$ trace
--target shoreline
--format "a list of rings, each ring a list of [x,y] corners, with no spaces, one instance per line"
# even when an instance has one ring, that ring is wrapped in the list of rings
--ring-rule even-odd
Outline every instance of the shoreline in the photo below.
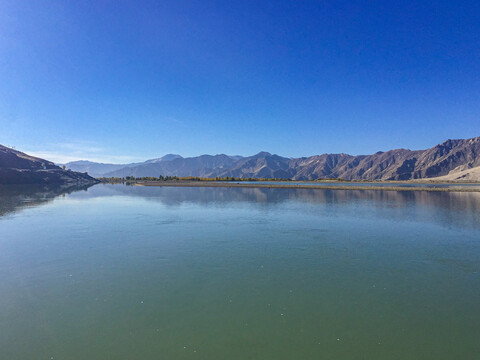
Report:
[[[285,189],[306,189],[329,190],[354,190],[397,191],[416,191],[439,192],[480,192],[480,183],[478,188],[460,187],[451,187],[447,188],[443,187],[430,187],[414,186],[410,187],[394,186],[387,186],[343,185],[312,185],[294,184],[290,185],[284,184],[267,184],[263,183],[259,184],[235,182],[195,181],[182,182],[182,181],[163,182],[144,181],[140,182],[135,182],[133,186],[147,186],[170,187],[210,187],[233,188],[250,188]],[[432,185],[452,185],[452,183],[436,183]],[[407,184],[433,184],[431,183],[419,183],[403,182]],[[335,184],[343,184],[340,182],[335,182]],[[377,182],[372,184],[385,184]]]

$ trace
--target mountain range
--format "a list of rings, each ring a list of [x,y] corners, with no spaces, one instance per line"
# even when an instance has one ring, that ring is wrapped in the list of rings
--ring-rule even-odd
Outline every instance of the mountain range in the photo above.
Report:
[[[87,174],[68,170],[64,170],[50,161],[31,156],[11,148],[0,145],[0,184],[50,184],[73,185],[80,185],[93,184],[98,181]]]
[[[258,178],[289,178],[295,180],[310,180],[334,178],[348,180],[406,180],[441,177],[446,177],[450,180],[480,180],[480,137],[470,139],[448,140],[429,149],[419,150],[398,149],[368,155],[326,154],[297,158],[288,158],[266,152],[261,152],[252,156],[205,155],[184,158],[175,154],[169,154],[157,159],[148,160],[142,163],[122,164],[106,164],[83,161],[66,163],[67,168],[75,171],[86,172],[95,177],[120,177],[133,176],[137,177],[180,176]]]

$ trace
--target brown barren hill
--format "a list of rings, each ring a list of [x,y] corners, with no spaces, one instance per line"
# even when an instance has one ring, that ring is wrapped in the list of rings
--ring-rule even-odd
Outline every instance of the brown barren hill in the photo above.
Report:
[[[50,161],[28,155],[17,150],[0,145],[0,184],[92,184],[98,181],[87,174],[66,170],[64,170]]]

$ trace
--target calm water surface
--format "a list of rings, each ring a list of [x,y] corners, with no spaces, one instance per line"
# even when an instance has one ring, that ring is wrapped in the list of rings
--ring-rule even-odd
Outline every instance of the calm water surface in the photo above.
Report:
[[[480,193],[451,193],[233,188],[167,188],[97,185],[88,189],[64,194],[62,190],[8,187],[0,188],[0,359],[402,359],[478,359],[480,352]]]

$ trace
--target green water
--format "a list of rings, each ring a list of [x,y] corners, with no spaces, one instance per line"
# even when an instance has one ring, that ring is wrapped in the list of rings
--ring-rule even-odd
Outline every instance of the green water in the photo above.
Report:
[[[62,190],[0,187],[0,359],[370,359],[480,359],[480,193],[452,193],[230,188],[151,188],[116,185],[97,185],[88,189],[64,194]]]

